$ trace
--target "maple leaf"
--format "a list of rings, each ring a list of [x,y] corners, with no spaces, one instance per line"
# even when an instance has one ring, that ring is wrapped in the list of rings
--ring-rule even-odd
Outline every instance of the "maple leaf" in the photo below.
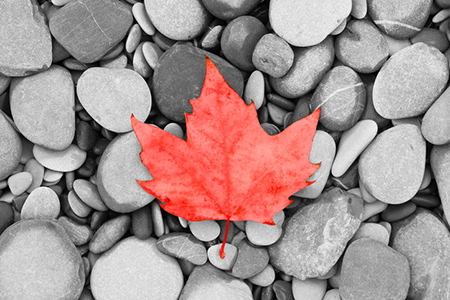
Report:
[[[164,203],[160,203],[161,207],[168,212],[190,221],[213,220],[227,220],[225,236],[220,255],[224,257],[223,251],[230,221],[250,220],[266,224],[274,225],[273,216],[291,203],[290,196],[310,184],[307,180],[320,166],[309,162],[309,156],[320,112],[316,111],[305,118],[296,122],[277,135],[268,135],[260,125],[254,103],[247,105],[240,97],[226,82],[212,61],[206,57],[206,74],[200,98],[190,100],[193,110],[192,114],[185,113],[187,141],[181,139],[155,126],[142,123],[132,116],[132,127],[142,148],[140,156],[142,162],[153,176],[152,181],[137,181],[141,187]]]

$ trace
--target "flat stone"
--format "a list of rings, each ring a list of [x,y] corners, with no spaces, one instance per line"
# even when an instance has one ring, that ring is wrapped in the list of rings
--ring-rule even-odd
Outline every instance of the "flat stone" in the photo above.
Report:
[[[349,242],[349,244],[359,239],[364,238],[369,238],[377,241],[386,245],[390,244],[389,243],[390,234],[384,226],[377,223],[362,223],[361,225],[352,238]]]
[[[85,161],[87,156],[87,152],[83,151],[73,144],[70,144],[70,146],[60,151],[56,150],[52,150],[35,145],[33,148],[33,152],[34,156],[39,163],[45,167],[51,169],[55,171],[64,172],[69,172],[74,171],[81,167]]]
[[[306,47],[315,45],[321,42],[339,26],[350,14],[352,7],[352,0],[344,0],[334,1],[328,0],[317,2],[313,0],[271,0],[269,8],[269,15],[270,23],[275,33],[292,45],[298,47]]]
[[[47,70],[38,74],[23,78],[16,78],[11,81],[10,94],[11,113],[16,125],[22,134],[31,142],[53,150],[62,150],[68,147],[74,138],[75,132],[75,113],[74,108],[75,102],[74,85],[70,72],[63,67],[55,65]]]
[[[131,121],[132,113],[139,121],[144,122],[147,118],[150,112],[152,104],[152,99],[149,87],[145,81],[137,72],[127,69],[89,68],[82,75],[79,79],[77,85],[77,92],[80,102],[91,117],[103,127],[111,131],[119,133],[127,132],[132,130]]]
[[[424,175],[425,165],[426,144],[418,127],[414,125],[405,124],[396,126],[384,131],[376,137],[374,141],[367,147],[361,155],[358,166],[360,179],[369,193],[379,200],[389,204],[401,204],[411,199],[419,190]]]
[[[432,148],[430,156],[431,169],[432,169],[438,188],[439,194],[445,216],[450,216],[450,180],[449,182],[450,174],[450,144],[446,144],[448,145],[435,146]]]
[[[294,299],[322,300],[326,292],[327,286],[327,281],[315,278],[302,280],[298,279],[294,277],[292,281],[292,288]]]
[[[248,279],[252,284],[263,287],[269,286],[274,282],[276,274],[274,269],[269,263],[264,270],[259,273],[256,275]]]
[[[83,262],[80,255],[65,231],[56,221],[36,220],[27,220],[18,222],[6,229],[0,237],[0,287],[3,299],[39,300],[58,299],[71,300],[78,299],[85,283],[85,275]]]
[[[333,188],[326,191],[312,203],[299,209],[294,215],[285,222],[284,235],[273,245],[269,246],[270,261],[273,266],[286,274],[302,280],[315,277],[324,276],[336,263],[344,251],[346,244],[359,228],[364,209],[362,198],[337,188]]]
[[[151,209],[149,205],[147,205],[137,210],[132,212],[131,217],[131,229],[134,235],[139,239],[144,240],[150,237],[153,232],[153,226],[151,213]]]
[[[450,90],[448,87],[431,106],[427,111],[423,117],[422,121],[421,130],[424,137],[427,141],[433,144],[437,145],[441,145],[450,143],[450,119],[447,117],[450,113]]]
[[[288,98],[296,98],[305,95],[311,91],[317,86],[333,64],[335,53],[332,37],[328,37],[324,41],[317,45],[311,47],[293,48],[294,56],[293,63],[287,74],[279,78],[269,77],[270,83],[273,89],[282,96]]]
[[[396,53],[383,65],[376,78],[373,89],[373,101],[375,109],[382,117],[390,119],[395,119],[412,117],[424,114],[444,90],[449,77],[449,70],[448,63],[444,55],[440,51],[435,48],[422,43],[418,43],[405,48]]]
[[[72,211],[79,217],[84,218],[89,216],[92,211],[92,208],[83,202],[78,196],[73,189],[68,193],[68,203]]]
[[[26,191],[30,186],[32,182],[33,178],[30,172],[20,172],[13,175],[8,178],[8,186],[12,194],[16,196],[20,195]]]
[[[90,252],[95,253],[101,253],[106,251],[115,245],[125,234],[129,230],[131,223],[131,218],[127,215],[124,214],[109,220],[102,224],[100,228],[96,231],[89,244],[89,248]]]
[[[21,219],[56,219],[60,212],[60,202],[57,194],[51,189],[47,187],[39,187],[32,191],[28,196],[22,208],[21,213]]]
[[[202,0],[202,3],[211,14],[220,19],[227,20],[231,20],[236,18],[240,16],[249,14],[253,9],[257,7],[260,2],[259,0],[240,0],[232,2],[225,0]]]
[[[218,223],[214,220],[203,220],[205,221],[190,222],[189,224],[189,228],[192,233],[198,240],[206,242],[212,241],[218,237],[220,233],[220,227]]]
[[[190,262],[195,265],[202,265],[206,263],[207,259],[207,255],[205,246],[191,234],[182,232],[171,232],[171,233],[164,235],[158,239],[157,244],[158,250],[168,255],[178,258],[186,260]]]
[[[360,118],[364,110],[366,103],[366,91],[363,82],[357,73],[350,68],[345,66],[337,66],[330,70],[323,78],[313,94],[311,101],[311,110],[314,111],[320,107],[321,111],[319,122],[326,128],[333,131],[343,131],[352,127]]]
[[[350,67],[354,70],[360,73],[372,73],[379,70],[389,57],[389,48],[386,40],[373,23],[367,20],[352,20],[347,25],[345,30],[336,37],[335,44],[336,57],[344,64]]]
[[[224,249],[225,257],[223,258],[220,257],[220,252],[221,244],[217,244],[210,247],[207,252],[208,260],[212,265],[218,269],[227,271],[231,270],[236,261],[238,253],[238,250],[236,246],[228,243],[225,243]]]
[[[253,298],[251,291],[248,285],[241,280],[233,277],[207,263],[202,266],[196,266],[190,275],[181,293],[179,300],[191,300],[202,299],[208,294],[208,299],[221,300],[235,299],[246,300],[252,300]]]
[[[13,77],[26,76],[45,70],[50,67],[52,60],[52,42],[50,33],[46,22],[46,18],[42,12],[37,1],[33,0],[6,0],[0,2],[0,36],[2,37],[0,41],[0,49],[2,49],[0,56],[0,74]]]
[[[212,16],[203,5],[201,0],[188,0],[181,2],[174,0],[145,0],[144,2],[147,13],[149,16],[152,23],[160,33],[169,38],[175,40],[189,40],[198,36],[203,33],[212,20]]]
[[[156,299],[177,300],[183,286],[183,275],[180,267],[175,258],[169,256],[160,252],[157,248],[155,239],[151,237],[146,240],[140,240],[135,237],[128,237],[117,244],[98,259],[92,269],[90,280],[91,291],[96,300],[150,299]]]
[[[70,218],[65,216],[58,217],[58,222],[66,231],[75,246],[80,246],[85,244],[89,242],[93,236],[93,230],[87,225],[83,225],[79,224]]]
[[[409,260],[411,278],[408,294],[408,299],[415,300],[423,300],[446,299],[450,299],[450,284],[449,280],[450,260],[450,236],[447,228],[442,221],[428,210],[419,208],[415,213],[400,221],[392,223],[392,235],[391,242],[392,248],[403,254]]]
[[[285,219],[285,215],[283,210],[274,215],[273,220],[276,225],[269,225],[253,221],[246,221],[245,226],[245,230],[247,237],[251,243],[257,246],[267,246],[275,243],[280,237],[282,233],[282,226]]]
[[[104,203],[101,197],[97,187],[94,183],[84,179],[76,179],[73,183],[73,189],[77,195],[85,204],[98,211],[107,211],[108,209]]]
[[[415,203],[411,201],[407,201],[407,202],[401,204],[395,205],[388,205],[388,207],[383,211],[381,215],[382,219],[388,222],[393,222],[398,221],[410,215],[415,211],[417,207]]]
[[[383,0],[376,0],[374,1],[368,1],[368,14],[376,25],[384,32],[388,35],[396,39],[406,39],[414,36],[418,34],[424,26],[429,16],[433,0],[408,0],[402,3]]]
[[[36,160],[35,159],[31,159],[26,162],[23,171],[28,172],[32,175],[32,182],[30,186],[30,187],[25,191],[29,193],[31,192],[37,188],[40,187],[43,181],[44,171],[45,168]]]
[[[133,19],[131,11],[125,4],[117,0],[76,0],[68,3],[54,13],[49,20],[49,24],[50,30],[53,36],[74,58],[83,63],[91,63],[97,61],[122,40],[126,35],[132,23]]]
[[[263,271],[269,262],[269,256],[267,248],[260,247],[256,247],[250,244],[247,239],[242,240],[237,247],[238,248],[238,252],[236,261],[231,271],[232,275],[238,278],[245,279],[252,277]]]
[[[410,266],[406,257],[384,244],[371,239],[363,238],[350,244],[344,255],[341,273],[341,284],[339,288],[340,294],[342,299],[355,300],[383,299],[403,300],[406,299],[410,282]]]
[[[213,61],[229,85],[240,95],[242,95],[244,84],[240,71],[225,60],[218,56],[189,45],[181,45],[177,44],[172,47],[163,54],[159,60],[153,77],[152,86],[152,93],[155,101],[158,108],[165,117],[177,122],[185,122],[185,112],[192,113],[192,107],[188,99],[195,99],[199,97],[203,83],[206,69],[205,54]]]
[[[97,186],[101,197],[107,207],[115,211],[124,213],[136,210],[146,205],[155,198],[140,187],[136,180],[144,181],[154,179],[140,160],[139,155],[141,151],[141,147],[134,133],[130,133],[122,134],[113,139],[104,152],[100,160],[97,171]]]
[[[414,44],[420,42],[422,42],[434,47],[444,53],[448,48],[449,48],[450,44],[449,40],[447,38],[446,33],[436,28],[432,28],[424,27],[419,33],[410,39],[413,45]]]
[[[22,144],[19,135],[12,125],[1,112],[0,115],[0,140],[2,141],[0,144],[0,181],[6,179],[14,170],[18,166],[22,152]]]

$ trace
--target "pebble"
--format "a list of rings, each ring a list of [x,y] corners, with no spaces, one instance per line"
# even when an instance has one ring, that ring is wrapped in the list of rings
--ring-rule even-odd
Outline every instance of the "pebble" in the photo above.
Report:
[[[52,170],[62,172],[70,172],[76,170],[82,166],[86,159],[87,153],[83,151],[77,146],[73,144],[69,144],[71,145],[63,150],[52,150],[36,145],[33,148],[33,154],[37,161],[43,166]]]
[[[93,149],[99,138],[99,133],[87,122],[83,121],[79,121],[76,126],[76,143],[81,150],[86,151]]]
[[[54,150],[62,150],[68,147],[71,143],[75,135],[75,113],[73,107],[75,103],[74,86],[70,72],[63,67],[55,65],[45,71],[31,76],[20,78],[14,78],[11,83],[10,94],[11,113],[17,127],[24,136],[26,138],[33,143]]]
[[[142,30],[148,35],[153,36],[156,32],[156,30],[148,15],[145,7],[143,3],[139,2],[138,2],[133,5],[132,9],[132,13],[134,18],[139,25]]]
[[[426,112],[422,119],[421,131],[425,139],[429,142],[436,145],[441,145],[450,143],[450,121],[448,117],[450,113],[450,88],[447,88],[431,106]]]
[[[269,262],[269,254],[267,248],[261,247],[256,247],[251,245],[247,239],[243,239],[237,246],[238,251],[237,258],[232,268],[231,273],[234,276],[238,278],[245,279],[252,277],[262,272]]]
[[[366,16],[367,12],[367,0],[352,0],[352,7],[351,14],[354,18],[358,19],[362,19]]]
[[[224,249],[225,257],[222,259],[220,256],[220,252],[221,244],[217,244],[210,247],[207,252],[208,260],[213,266],[221,270],[227,271],[231,270],[235,263],[238,255],[238,250],[236,246],[232,244],[225,243]]]
[[[386,228],[384,226],[377,223],[362,223],[358,230],[356,231],[354,235],[351,239],[348,244],[350,244],[355,241],[362,238],[369,238],[384,244],[384,245],[388,246],[390,237],[390,235]]]
[[[108,208],[105,205],[99,193],[96,185],[89,181],[84,179],[76,179],[73,183],[73,189],[78,197],[87,205],[92,208],[98,211],[107,211]]]
[[[85,283],[85,276],[83,260],[64,229],[56,221],[38,220],[28,220],[15,223],[6,229],[0,237],[0,288],[4,299],[38,300],[53,299],[78,299]]]
[[[205,242],[211,241],[215,239],[219,236],[220,232],[220,227],[218,223],[216,221],[212,220],[204,220],[206,221],[190,222],[189,223],[189,228],[193,235],[199,240]]]
[[[244,94],[243,98],[246,104],[249,105],[253,102],[257,111],[263,104],[265,92],[264,87],[265,86],[264,79],[264,75],[260,71],[256,70],[251,73],[249,78],[245,87]]]
[[[252,54],[252,63],[257,69],[275,78],[278,78],[284,76],[292,66],[294,61],[294,52],[287,42],[273,33],[268,33],[263,35],[256,44]]]
[[[271,93],[267,94],[267,100],[271,103],[275,104],[277,106],[286,110],[290,112],[294,111],[296,107],[296,104],[293,102],[278,95],[276,94]]]
[[[342,176],[349,169],[352,164],[372,141],[375,137],[377,135],[378,127],[376,122],[372,120],[361,120],[352,127],[344,132],[341,137],[339,143],[336,156],[334,160],[331,172],[333,176],[338,177]]]
[[[391,56],[403,49],[412,45],[412,44],[409,39],[396,39],[387,35],[383,33],[382,33],[386,40],[388,44],[389,50],[389,55]]]
[[[87,217],[92,212],[92,208],[83,202],[74,191],[75,190],[71,190],[68,194],[68,199],[69,205],[73,212],[78,216],[82,218]]]
[[[87,225],[83,225],[79,224],[73,220],[65,216],[58,217],[58,223],[65,229],[71,240],[75,246],[80,246],[85,244],[89,242],[93,236],[93,232],[91,228]]]
[[[127,67],[128,59],[126,55],[124,54],[120,54],[120,55],[115,58],[114,58],[111,60],[101,60],[99,66],[103,68],[116,69],[124,69]]]
[[[129,237],[122,240],[108,251],[99,257],[92,269],[90,280],[91,291],[96,300],[149,299],[156,299],[177,300],[183,286],[183,275],[180,267],[175,258],[169,256],[160,252],[157,248],[155,239],[151,237],[145,240],[140,240],[135,237]]]
[[[149,238],[153,232],[153,225],[151,213],[151,209],[149,205],[147,205],[131,213],[131,228],[133,235],[142,240]]]
[[[49,169],[45,169],[44,173],[43,178],[44,181],[52,183],[55,182],[59,182],[64,174],[63,172],[60,172]]]
[[[130,216],[126,215],[121,215],[117,217],[109,220],[102,224],[100,228],[96,231],[89,244],[89,248],[90,252],[95,253],[101,253],[106,251],[115,245],[125,234],[129,230],[131,223]]]
[[[335,30],[350,13],[352,8],[352,0],[341,0],[337,1],[325,0],[319,3],[309,0],[272,0],[269,5],[269,15],[270,23],[275,33],[292,45],[298,47],[306,47],[315,45],[320,43],[330,34]]]
[[[329,289],[325,294],[323,299],[321,300],[341,300],[341,298],[339,294],[339,289]]]
[[[39,162],[34,159],[29,159],[26,163],[23,170],[25,172],[29,172],[32,176],[32,184],[27,188],[26,192],[30,193],[41,185],[43,181],[44,172],[44,168]]]
[[[164,127],[164,131],[168,132],[177,137],[181,139],[183,139],[184,135],[183,130],[179,124],[175,123],[169,123]]]
[[[219,47],[220,45],[220,37],[223,32],[224,28],[224,27],[218,19],[216,19],[210,24],[198,43],[200,48],[207,50],[213,50]]]
[[[12,125],[4,115],[0,112],[0,140],[2,141],[0,144],[0,181],[6,179],[14,170],[19,164],[22,153],[22,144],[19,135]]]
[[[16,196],[20,195],[23,193],[31,186],[33,178],[30,172],[19,172],[9,177],[7,183],[8,181],[8,186],[12,194]]]
[[[298,279],[294,277],[292,281],[292,286],[293,296],[295,300],[322,300],[326,292],[327,286],[327,281],[314,278],[302,280]]]
[[[146,60],[143,53],[143,43],[145,42],[141,42],[134,53],[133,58],[133,63],[132,61],[134,71],[135,71],[141,76],[146,79],[153,75],[153,70],[149,65]]]
[[[152,217],[154,232],[157,237],[161,237],[164,233],[165,229],[165,223],[162,214],[161,208],[158,202],[159,201],[153,201],[150,205],[151,209]]]
[[[160,33],[169,38],[175,40],[189,40],[198,36],[203,33],[213,18],[203,5],[201,0],[188,0],[181,2],[174,0],[145,0],[144,2],[147,13],[153,25]]]
[[[414,125],[405,124],[396,126],[382,132],[364,151],[361,155],[359,162],[359,176],[366,189],[377,199],[388,204],[401,204],[411,199],[418,191],[424,175],[425,165],[426,144],[418,127]]]
[[[388,205],[388,207],[383,211],[381,215],[382,219],[388,222],[393,222],[398,221],[410,215],[415,211],[417,207],[415,203],[411,201],[407,201],[407,202],[397,205]]]
[[[281,127],[284,125],[284,119],[286,118],[286,114],[289,113],[284,109],[270,102],[268,104],[267,102],[267,107],[270,119],[271,119],[275,126],[276,125],[277,125]]]
[[[284,235],[273,245],[269,246],[270,261],[273,266],[287,274],[302,280],[325,275],[332,268],[344,251],[346,244],[358,229],[364,212],[363,203],[361,198],[337,188],[332,188],[324,192],[312,203],[300,209],[286,222]]]
[[[433,208],[438,207],[441,203],[441,201],[439,197],[432,195],[419,192],[413,197],[410,201],[414,203],[418,206],[426,208]]]
[[[232,276],[231,276],[207,263],[202,266],[196,266],[188,279],[182,290],[179,300],[187,300],[204,299],[205,295],[208,295],[208,299],[221,300],[235,299],[244,300],[252,300],[253,298],[251,290],[245,282]],[[168,298],[160,298],[164,300]]]
[[[61,211],[60,202],[57,194],[51,189],[47,187],[38,187],[29,194],[22,208],[21,213],[21,219],[56,219]]]
[[[81,103],[91,117],[103,127],[109,130],[119,133],[127,132],[132,130],[130,118],[132,114],[143,123],[149,115],[152,104],[152,99],[149,87],[143,78],[139,74],[132,70],[124,69],[90,68],[82,74],[77,85],[77,94]]]
[[[115,0],[111,1],[107,0],[75,0],[70,2],[54,13],[49,20],[49,25],[52,35],[74,58],[83,63],[91,63],[97,61],[120,42],[126,35],[132,23],[133,19],[130,9],[122,2]],[[83,23],[82,27],[78,26]]]
[[[341,273],[341,284],[339,289],[342,299],[356,300],[385,299],[401,300],[406,299],[410,281],[410,272],[408,259],[400,253],[380,242],[371,239],[363,238],[350,244],[344,255]],[[364,265],[364,268],[359,267]]]
[[[148,41],[147,41],[143,43],[142,48],[143,55],[147,63],[151,69],[155,69],[157,67],[158,61],[161,56],[163,52],[156,44]]]
[[[205,246],[191,234],[182,232],[173,232],[163,236],[158,239],[157,243],[157,247],[159,251],[166,254],[177,258],[186,260],[195,265],[204,265],[207,261],[207,254]]]
[[[386,61],[389,55],[389,51],[388,44],[386,40],[373,23],[367,20],[352,20],[347,25],[346,29],[339,35],[335,38],[335,45],[336,57],[345,65],[350,67],[359,73],[372,73],[378,71]]]
[[[335,53],[332,37],[328,37],[324,41],[317,45],[311,47],[299,48],[293,48],[294,56],[293,63],[287,74],[279,78],[270,77],[269,80],[272,87],[279,95],[288,98],[296,98],[305,95],[311,91],[317,86],[333,64]]]
[[[450,173],[450,144],[439,146],[433,146],[431,151],[430,158],[431,168],[435,178],[437,185],[445,216],[450,216],[450,183],[449,179]]]
[[[450,44],[445,33],[437,29],[433,28],[429,28],[425,27],[415,36],[410,39],[411,43],[414,44],[420,42],[422,42],[438,49],[439,51],[444,52],[450,47]]]
[[[98,191],[104,203],[108,208],[117,212],[125,213],[134,211],[150,203],[155,198],[140,187],[136,180],[144,181],[153,179],[146,168],[140,160],[139,155],[141,151],[141,147],[133,132],[119,135],[111,141],[101,157],[96,174]]]
[[[273,291],[275,295],[275,299],[288,300],[294,300],[293,296],[292,285],[290,282],[288,282],[281,280],[276,280],[273,285]]]
[[[273,220],[276,225],[269,225],[253,221],[246,221],[245,230],[247,237],[250,242],[256,246],[267,246],[275,243],[280,237],[282,233],[282,226],[285,219],[285,215],[283,210],[282,210],[274,215]]]
[[[265,269],[258,274],[254,276],[249,278],[249,280],[252,284],[263,287],[269,286],[274,282],[276,274],[274,268],[269,264],[268,264]]]
[[[375,0],[373,1],[367,1],[368,7],[368,13],[373,21],[383,32],[392,37],[398,39],[404,39],[412,37],[418,34],[424,26],[429,16],[433,0],[408,0],[400,2],[393,2],[385,0]]]
[[[358,74],[350,68],[345,66],[337,66],[332,69],[326,74],[313,94],[311,101],[311,110],[314,111],[321,106],[321,112],[319,122],[327,129],[335,131],[343,131],[352,127],[360,118],[364,110],[366,103],[366,93],[364,85]]]
[[[425,113],[442,92],[445,87],[449,77],[449,70],[448,63],[443,54],[435,48],[422,43],[417,43],[413,45],[405,48],[395,54],[383,65],[376,78],[373,89],[373,100],[376,111],[385,118],[394,119],[413,117]]]
[[[365,202],[364,205],[364,213],[362,219],[362,221],[365,221],[374,216],[375,216],[385,210],[388,205],[387,203],[376,200],[376,201],[369,203]]]
[[[4,76],[0,74],[0,95],[2,95],[8,88],[10,84],[12,78],[10,77]]]
[[[267,30],[262,22],[254,16],[240,16],[230,22],[225,28],[221,36],[220,45],[221,45],[221,49],[224,55],[233,65],[242,70],[247,71],[253,71],[255,67],[252,61],[252,56],[256,45],[262,36],[266,34]]]
[[[177,122],[185,122],[185,112],[192,113],[192,108],[188,100],[199,98],[204,79],[206,67],[205,60],[205,54],[209,57],[219,70],[229,85],[240,95],[242,95],[244,84],[242,76],[239,70],[225,60],[214,54],[210,53],[189,45],[177,44],[165,52],[159,59],[152,81],[152,94],[158,108],[165,117]]]
[[[307,181],[315,181],[314,183],[306,187],[299,191],[294,194],[295,196],[300,197],[311,199],[315,199],[321,194],[325,187],[328,179],[335,155],[336,151],[336,147],[335,143],[333,139],[329,134],[324,131],[320,130],[316,130],[312,145],[311,151],[309,157],[310,162],[316,164],[320,163],[321,164],[319,168]]]
[[[131,53],[135,51],[138,46],[140,41],[142,37],[142,30],[139,25],[140,24],[133,24],[129,30],[126,41],[125,42],[125,48],[126,52]]]
[[[50,67],[52,60],[52,42],[51,37],[45,16],[40,9],[37,1],[26,0],[26,1],[7,0],[1,1],[0,8],[0,35],[2,38],[0,41],[0,49],[2,49],[0,56],[0,74],[7,76],[14,77],[27,76],[45,70]]]
[[[14,221],[14,212],[12,207],[11,204],[7,203],[3,201],[0,201],[0,236]]]
[[[227,20],[231,20],[236,18],[240,16],[249,14],[251,11],[255,9],[260,2],[259,0],[251,0],[230,2],[226,0],[202,0],[202,3],[211,14],[220,19]]]

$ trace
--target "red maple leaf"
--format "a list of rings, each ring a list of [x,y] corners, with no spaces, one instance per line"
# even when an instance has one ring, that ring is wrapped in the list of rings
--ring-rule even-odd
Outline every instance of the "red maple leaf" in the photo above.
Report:
[[[154,178],[150,181],[137,181],[143,189],[166,204],[160,204],[165,211],[190,221],[213,220],[227,220],[224,242],[228,231],[229,221],[250,220],[266,224],[274,225],[273,216],[291,203],[290,195],[314,182],[307,182],[308,178],[318,169],[319,165],[310,163],[309,156],[320,112],[316,111],[305,118],[294,123],[279,134],[272,136],[267,134],[259,124],[254,104],[247,105],[228,84],[210,59],[206,57],[206,74],[200,98],[190,100],[193,110],[192,114],[185,113],[187,140],[181,139],[155,126],[142,123],[132,116],[133,129],[142,147],[140,158]],[[223,244],[219,254],[224,258]]]

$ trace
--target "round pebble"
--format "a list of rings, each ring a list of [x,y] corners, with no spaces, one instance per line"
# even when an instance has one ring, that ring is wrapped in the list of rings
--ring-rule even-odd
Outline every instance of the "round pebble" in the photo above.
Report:
[[[282,210],[274,215],[273,220],[276,225],[269,225],[256,222],[252,221],[247,221],[245,225],[245,230],[247,237],[251,243],[257,246],[267,246],[275,243],[280,237],[282,233],[282,227],[285,217],[284,211]]]
[[[92,208],[83,202],[74,191],[75,190],[71,190],[68,194],[68,199],[69,205],[73,212],[78,216],[82,218],[86,217],[92,212]]]
[[[127,215],[120,215],[120,216],[109,220],[102,224],[100,228],[96,231],[89,244],[89,248],[90,252],[95,253],[100,253],[104,252],[109,249],[117,243],[125,234],[129,230],[131,223],[131,218]]]
[[[411,43],[413,44],[421,42],[425,43],[438,49],[439,51],[444,52],[450,47],[450,43],[445,33],[437,29],[433,28],[429,28],[425,27],[415,36],[410,39]]]
[[[0,113],[0,140],[2,141],[0,144],[0,181],[7,178],[19,164],[22,153],[22,144],[20,138],[18,134],[14,128],[2,113]]]
[[[225,271],[231,270],[237,259],[238,250],[236,246],[228,243],[225,243],[224,249],[225,257],[222,259],[220,256],[220,252],[221,244],[217,244],[210,247],[207,252],[208,257],[208,261],[215,267],[221,270],[227,270]]]
[[[83,225],[79,224],[75,221],[66,216],[62,216],[58,218],[58,222],[66,231],[75,246],[79,246],[84,245],[90,241],[93,236],[93,230],[87,225]]]
[[[133,5],[132,9],[132,13],[134,17],[134,18],[141,28],[145,33],[151,36],[155,34],[156,30],[149,17],[146,11],[144,4],[140,2],[138,2]]]
[[[39,187],[32,191],[28,196],[22,208],[21,213],[21,219],[56,219],[60,212],[60,202],[58,197],[56,193],[51,189],[47,187]]]
[[[327,281],[313,278],[309,279],[301,280],[294,277],[292,281],[292,287],[293,295],[295,300],[301,300],[305,299],[312,300],[322,300],[326,292],[327,285]]]
[[[202,3],[211,14],[220,19],[227,20],[231,20],[236,18],[242,15],[245,15],[251,12],[260,2],[259,0],[240,0],[231,2],[227,0],[202,0]]]
[[[85,161],[87,156],[86,152],[81,150],[78,146],[72,144],[63,150],[52,150],[36,145],[33,148],[33,154],[37,161],[43,166],[52,170],[62,172],[70,172],[76,170],[82,166]]]
[[[192,233],[198,240],[206,242],[211,241],[215,239],[219,236],[220,232],[220,227],[218,223],[216,221],[212,220],[204,220],[206,221],[190,222],[189,224],[189,228]]]
[[[389,243],[390,234],[384,226],[376,223],[362,223],[360,227],[355,233],[351,240],[350,239],[349,244],[356,240],[363,238],[369,238],[377,241],[386,245],[390,244]]]
[[[8,178],[8,186],[12,194],[16,196],[20,195],[23,193],[31,186],[33,178],[30,172],[21,172],[13,175]]]
[[[269,264],[268,264],[265,269],[258,274],[254,276],[249,278],[249,280],[252,284],[263,287],[269,286],[274,282],[275,278],[275,272],[273,267]]]

